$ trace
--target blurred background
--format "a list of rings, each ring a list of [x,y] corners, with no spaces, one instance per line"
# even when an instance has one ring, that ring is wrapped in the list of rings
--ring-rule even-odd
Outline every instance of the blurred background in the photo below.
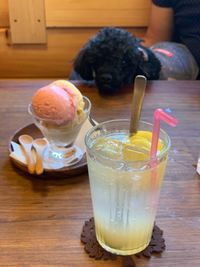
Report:
[[[61,78],[67,78],[71,72],[73,60],[80,49],[86,41],[94,35],[101,27],[112,26],[126,28],[137,36],[142,37],[147,27],[150,9],[150,0],[89,0],[6,0],[0,0],[0,78]]]

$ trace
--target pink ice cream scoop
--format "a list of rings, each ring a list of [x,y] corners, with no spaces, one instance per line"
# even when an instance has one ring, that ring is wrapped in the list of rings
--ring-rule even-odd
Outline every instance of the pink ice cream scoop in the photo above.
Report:
[[[60,125],[69,121],[73,121],[76,115],[77,104],[76,95],[75,95],[70,92],[70,93],[65,90],[57,85],[53,84],[50,84],[50,85],[37,90],[32,99],[32,108],[35,115],[40,118],[46,120],[48,120]]]
[[[83,114],[84,104],[83,97],[81,93],[75,85],[70,82],[66,80],[56,80],[49,86],[54,85],[61,87],[64,91],[65,90],[67,94],[71,95],[75,100],[77,108],[77,114],[81,115],[82,112]]]

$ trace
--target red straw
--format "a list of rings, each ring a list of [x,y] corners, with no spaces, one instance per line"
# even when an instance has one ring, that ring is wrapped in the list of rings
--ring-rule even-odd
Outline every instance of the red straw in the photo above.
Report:
[[[152,137],[151,150],[150,152],[151,158],[156,158],[158,143],[160,131],[160,122],[161,120],[165,122],[171,126],[174,127],[178,124],[178,120],[175,118],[171,116],[162,110],[162,109],[159,108],[155,110],[154,115],[153,130]]]

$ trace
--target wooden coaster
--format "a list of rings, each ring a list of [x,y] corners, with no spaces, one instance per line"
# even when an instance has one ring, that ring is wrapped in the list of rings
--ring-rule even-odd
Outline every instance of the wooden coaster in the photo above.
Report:
[[[90,218],[89,220],[84,223],[81,235],[81,241],[84,245],[84,248],[86,252],[90,257],[95,259],[96,260],[116,260],[119,256],[106,251],[105,249],[100,246],[96,238],[95,229],[94,218]],[[165,248],[165,241],[163,237],[163,231],[156,225],[154,225],[153,231],[150,243],[148,247],[144,250],[134,255],[138,257],[143,257],[149,258],[155,253],[159,254],[163,252]],[[134,261],[132,257],[130,256],[122,256],[122,267],[134,267],[136,266]]]

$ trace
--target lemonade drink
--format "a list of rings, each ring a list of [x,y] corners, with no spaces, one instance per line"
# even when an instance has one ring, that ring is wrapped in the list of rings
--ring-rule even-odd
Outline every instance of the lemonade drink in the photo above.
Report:
[[[141,130],[138,131],[137,135],[130,137],[128,132],[129,120],[116,120],[103,123],[94,128],[87,134],[86,139],[87,154],[89,175],[92,198],[96,235],[97,239],[101,246],[112,253],[123,255],[131,255],[143,250],[149,244],[155,219],[160,189],[165,171],[167,156],[170,144],[170,140],[166,133],[161,132],[158,148],[157,158],[154,162],[150,160],[151,132],[152,129],[150,124],[140,123]]]

